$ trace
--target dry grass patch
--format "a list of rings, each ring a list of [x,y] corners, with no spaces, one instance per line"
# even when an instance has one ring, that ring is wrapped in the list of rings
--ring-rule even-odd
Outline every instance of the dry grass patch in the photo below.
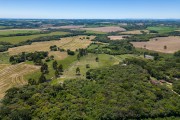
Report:
[[[26,82],[23,78],[23,76],[35,71],[39,70],[40,68],[40,67],[32,65],[27,65],[29,64],[20,63],[22,64],[13,65],[3,68],[5,69],[0,70],[0,100],[4,95],[6,90],[7,90],[12,87],[17,86],[19,86],[27,84],[27,80]]]
[[[68,58],[68,56],[67,52],[63,52],[55,51],[50,51],[49,54],[49,56],[52,56],[53,55],[56,61],[57,60],[62,60],[66,58],[67,56]]]
[[[0,64],[0,70],[1,70],[11,65],[7,64]]]
[[[167,37],[162,37],[154,38],[147,42],[132,42],[133,45],[138,48],[146,48],[146,49],[160,52],[165,53],[173,53],[179,50],[180,50],[180,37],[178,36],[171,36]]]
[[[121,32],[121,34],[127,34],[134,35],[143,34],[142,31],[147,32],[145,33],[149,33],[149,31],[147,30],[135,30],[131,31]]]
[[[107,37],[111,39],[109,40],[122,40],[128,38],[126,37],[130,37],[126,35],[122,35],[120,36],[109,36]]]
[[[123,31],[127,31],[125,29],[121,27],[112,26],[110,27],[104,27],[90,28],[82,28],[80,29],[93,31],[104,32],[112,32]]]
[[[53,41],[39,42],[35,42],[30,45],[21,46],[13,48],[10,48],[8,51],[10,55],[13,55],[18,54],[23,52],[27,52],[44,51],[50,51],[50,46],[57,45],[57,46],[66,50],[68,49],[76,51],[74,50],[81,48],[85,48],[93,42],[91,40],[95,38],[95,36],[89,36],[89,39],[87,39],[87,36],[74,36],[76,37],[71,37],[63,38],[60,40]]]
[[[85,26],[79,25],[69,25],[65,26],[61,26],[55,27],[51,27],[49,28],[56,29],[78,29],[83,27]]]

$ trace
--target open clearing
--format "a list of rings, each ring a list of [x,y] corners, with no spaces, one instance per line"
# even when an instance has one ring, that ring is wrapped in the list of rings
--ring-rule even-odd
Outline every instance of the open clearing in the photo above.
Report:
[[[127,31],[125,29],[121,27],[111,26],[109,27],[103,27],[89,28],[82,28],[80,29],[85,30],[96,31],[101,32],[112,32],[123,31]]]
[[[94,54],[88,54],[88,55],[81,58],[80,61],[76,61],[69,66],[69,68],[68,68],[64,71],[63,76],[59,79],[69,79],[80,78],[84,78],[86,77],[86,73],[89,69],[93,69],[103,67],[114,65],[119,63],[120,60],[111,55],[103,54],[96,55]],[[81,72],[81,75],[79,76],[76,75],[76,68],[79,67]],[[100,58],[99,59],[99,62],[96,62],[96,57]],[[86,68],[86,65],[89,64],[90,68]]]
[[[119,36],[109,36],[107,37],[111,39],[109,40],[122,40],[127,39],[125,38],[129,36],[126,35],[123,35]]]
[[[173,37],[175,36],[172,36],[168,37],[162,37],[154,38],[147,42],[132,42],[133,45],[138,48],[146,48],[146,49],[160,52],[165,53],[173,53],[179,50],[180,50],[180,38],[179,36]],[[164,49],[164,46],[167,46],[167,49]]]
[[[69,34],[68,32],[64,32],[58,31],[60,32],[53,32],[45,34],[39,34],[33,35],[23,36],[19,36],[5,37],[0,37],[0,43],[1,41],[4,42],[8,42],[13,44],[17,44],[17,43],[25,41],[34,39],[35,38],[46,36],[60,35],[64,35]]]
[[[81,48],[85,48],[91,44],[92,42],[91,40],[95,38],[95,36],[89,36],[89,39],[85,38],[88,36],[74,36],[76,37],[71,37],[61,38],[61,40],[52,41],[40,42],[35,42],[30,45],[21,46],[13,48],[10,48],[8,51],[10,55],[13,55],[18,54],[23,52],[27,52],[44,51],[50,51],[50,46],[57,45],[57,46],[66,50],[69,49],[75,51],[77,49]]]
[[[145,33],[149,33],[149,31],[147,30],[135,30],[131,31],[121,32],[120,34],[133,35],[143,34],[142,31],[147,32]]]
[[[24,74],[25,75],[40,69],[41,68],[33,65],[30,65],[22,63],[21,64],[13,65],[8,66],[3,69],[0,70],[0,100],[4,95],[6,90],[7,90],[12,87],[16,86],[20,86],[28,83],[23,78]]]
[[[4,30],[0,30],[0,35],[10,35],[19,34],[22,33],[20,34],[29,33],[38,33],[41,31],[38,29],[6,29]]]

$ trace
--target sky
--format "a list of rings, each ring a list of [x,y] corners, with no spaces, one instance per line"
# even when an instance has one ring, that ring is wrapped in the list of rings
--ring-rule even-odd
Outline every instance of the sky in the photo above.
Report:
[[[42,19],[40,18],[59,19],[132,19],[180,19],[180,0],[0,0],[0,18],[37,18]]]

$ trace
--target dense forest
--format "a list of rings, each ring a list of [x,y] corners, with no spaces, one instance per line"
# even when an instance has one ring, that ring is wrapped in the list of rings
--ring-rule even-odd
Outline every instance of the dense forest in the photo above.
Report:
[[[49,83],[45,83],[36,85],[27,85],[21,88],[13,88],[8,90],[6,95],[3,101],[2,100],[3,105],[0,111],[1,119],[11,119],[15,120],[24,119],[28,120],[33,119],[70,119],[68,120],[77,119],[117,119],[141,119],[162,117],[171,117],[173,116],[180,117],[180,101],[179,96],[175,95],[171,90],[162,85],[153,85],[149,82],[150,76],[147,71],[139,66],[135,65],[129,65],[125,66],[117,65],[104,69],[90,70],[90,79],[86,80],[66,80],[63,84],[55,85],[50,85]]]

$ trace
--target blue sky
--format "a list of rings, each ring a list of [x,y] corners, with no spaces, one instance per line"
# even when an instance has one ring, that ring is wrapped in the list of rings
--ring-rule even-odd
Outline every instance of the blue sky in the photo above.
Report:
[[[82,19],[86,18],[97,19],[114,19],[135,18],[150,18],[154,19],[169,18],[180,18],[180,0],[0,0],[0,18],[52,18],[63,19],[65,18],[70,19],[74,19],[78,18]]]

